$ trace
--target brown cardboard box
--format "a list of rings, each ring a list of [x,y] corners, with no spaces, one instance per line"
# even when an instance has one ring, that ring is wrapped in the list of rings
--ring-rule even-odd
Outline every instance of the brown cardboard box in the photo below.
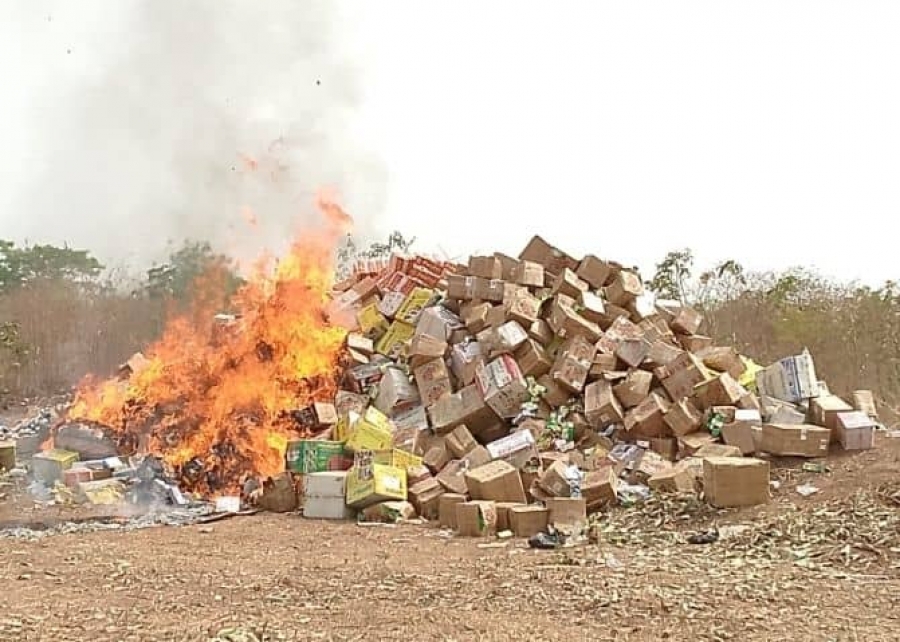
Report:
[[[464,301],[475,299],[474,293],[475,285],[475,277],[467,276],[451,275],[447,277],[447,297]]]
[[[637,368],[645,361],[650,352],[651,344],[642,337],[634,339],[624,339],[617,344],[615,354],[618,359],[632,368]]]
[[[585,281],[594,289],[599,289],[603,287],[612,273],[610,266],[605,262],[594,256],[588,255],[583,258],[576,271],[577,276]]]
[[[732,423],[735,419],[737,408],[734,406],[712,406],[707,408],[704,414],[704,418],[708,419],[714,415],[718,415],[723,419],[725,423]]]
[[[375,352],[373,339],[358,333],[349,333],[346,340],[348,349],[356,351],[364,355],[371,357]]]
[[[693,456],[702,459],[706,459],[710,457],[743,457],[741,451],[738,447],[717,443],[711,443],[703,446],[694,453]]]
[[[735,406],[746,392],[728,373],[723,373],[711,379],[698,384],[694,390],[694,398],[699,408],[705,410],[714,406]]]
[[[605,288],[606,297],[613,304],[625,307],[639,296],[643,294],[644,290],[640,276],[635,272],[628,270],[621,270],[612,280],[609,285]]]
[[[683,399],[671,405],[673,406],[664,414],[663,420],[675,436],[681,436],[689,434],[698,430],[702,423],[703,418],[702,414],[689,399]]]
[[[808,416],[813,424],[827,428],[831,431],[831,439],[833,443],[839,441],[836,428],[837,426],[837,414],[852,411],[852,407],[842,399],[834,395],[829,394],[810,399]]]
[[[429,447],[423,456],[423,464],[429,468],[435,474],[442,470],[451,460],[451,456],[443,439]]]
[[[570,525],[584,523],[587,518],[587,509],[586,500],[582,497],[574,498],[570,497],[554,498],[546,499],[545,504],[548,511],[548,523],[555,525]]]
[[[770,424],[763,424],[760,446],[760,450],[778,456],[823,457],[827,455],[830,438],[830,431],[826,428],[804,424],[798,425]]]
[[[852,393],[852,404],[855,409],[863,412],[873,419],[877,419],[878,415],[876,405],[872,391],[868,390],[857,390]]]
[[[844,450],[859,450],[870,449],[874,447],[874,441],[875,421],[864,411],[849,411],[837,414],[834,431],[841,446]]]
[[[668,470],[672,468],[672,464],[653,451],[642,451],[640,456],[635,462],[628,478],[631,483],[635,483],[646,484],[648,479],[657,473]]]
[[[735,380],[739,379],[746,369],[746,367],[736,350],[732,347],[709,347],[697,353],[698,357],[703,361],[704,365],[719,372],[726,372]]]
[[[493,460],[501,460],[508,463],[518,470],[521,470],[540,460],[535,437],[531,431],[526,429],[513,432],[503,438],[493,441],[487,445],[487,450]]]
[[[488,326],[488,316],[492,307],[491,303],[485,302],[477,303],[473,302],[462,306],[460,311],[462,319],[466,326],[466,329],[471,333],[475,334],[479,333]]]
[[[579,313],[587,320],[598,325],[604,322],[607,318],[605,306],[603,299],[599,296],[589,291],[584,291],[580,293],[578,300],[580,308]]]
[[[529,337],[533,339],[542,345],[547,346],[554,338],[554,334],[548,323],[543,319],[537,319],[528,329]]]
[[[464,425],[460,425],[447,434],[445,438],[446,445],[453,457],[461,459],[462,458],[477,447],[477,443],[468,428]]]
[[[613,391],[616,397],[621,403],[623,407],[630,409],[640,404],[650,393],[650,388],[653,378],[651,373],[641,370],[631,370],[622,382],[613,387]]]
[[[552,379],[562,387],[574,393],[579,393],[583,390],[596,353],[596,347],[580,335],[567,339],[562,345],[550,372]]]
[[[695,354],[712,346],[714,342],[711,337],[700,335],[677,335],[680,345],[686,350]]]
[[[524,506],[524,504],[513,502],[496,502],[497,518],[497,532],[511,531],[512,529],[509,517],[509,512],[512,508]]]
[[[668,428],[663,419],[664,415],[668,409],[668,404],[659,395],[652,393],[637,406],[626,413],[624,424],[626,430],[631,438],[646,439],[665,437],[668,433]]]
[[[544,401],[553,407],[557,407],[566,403],[573,396],[571,392],[564,388],[550,377],[549,373],[538,378],[537,383],[544,387],[546,391],[543,395]]]
[[[571,488],[566,473],[569,464],[561,460],[557,460],[550,465],[538,479],[537,483],[539,488],[551,496],[558,497],[569,497],[571,493]]]
[[[443,358],[437,358],[418,367],[414,371],[414,375],[422,405],[431,406],[441,398],[453,394],[453,389],[450,375]]]
[[[692,456],[706,445],[716,443],[717,439],[704,430],[680,436],[678,438],[680,449],[679,453],[681,457],[688,457]]]
[[[552,294],[564,294],[577,300],[582,292],[589,290],[588,284],[577,276],[575,272],[567,268],[559,272],[552,286]]]
[[[704,490],[707,501],[714,506],[723,508],[730,507],[752,506],[767,503],[769,499],[769,462],[752,458],[729,458],[712,458],[704,460]]]
[[[647,357],[647,361],[651,363],[654,367],[668,365],[680,357],[684,352],[683,350],[663,339],[656,339],[651,344]]]
[[[672,437],[668,437],[664,438],[660,438],[650,439],[650,449],[661,456],[665,460],[672,462],[676,460],[678,452],[678,443],[676,438]]]
[[[489,347],[490,358],[494,358],[502,354],[512,354],[528,340],[528,334],[517,321],[508,321],[494,328],[490,341],[490,349]]]
[[[468,495],[468,489],[465,477],[467,469],[461,460],[450,460],[436,476],[437,481],[449,492],[461,495]]]
[[[479,366],[476,370],[476,384],[486,404],[501,418],[513,418],[521,411],[521,406],[528,398],[528,389],[527,384],[514,358],[508,355],[503,355],[487,364]]]
[[[467,486],[473,499],[527,503],[527,499],[518,470],[505,461],[497,460],[483,465],[469,471],[466,475]]]
[[[624,412],[619,402],[613,392],[613,388],[608,381],[601,379],[587,385],[584,395],[584,403],[585,415],[591,426],[597,429],[603,429],[615,423],[621,423],[624,419]]]
[[[722,425],[722,437],[725,444],[736,447],[741,451],[743,455],[748,455],[754,453],[756,449],[753,433],[754,428],[762,425],[760,414],[757,410],[737,410],[733,422]]]
[[[511,528],[516,537],[525,538],[530,537],[547,529],[548,521],[548,509],[540,506],[517,506],[509,509],[509,519]]]
[[[492,536],[496,533],[497,517],[495,503],[488,501],[471,501],[463,503],[456,504],[456,512],[457,528],[459,536],[482,537]]]
[[[587,472],[582,484],[582,495],[585,499],[588,512],[593,512],[608,504],[615,504],[618,485],[618,478],[614,470],[610,465],[599,469]]]
[[[498,280],[502,278],[502,265],[500,260],[495,256],[472,256],[469,258],[468,269],[469,275],[488,279]]]
[[[407,484],[409,488],[420,482],[433,478],[433,476],[429,468],[423,464],[418,466],[412,466],[407,468]]]
[[[415,335],[427,335],[443,341],[448,341],[454,332],[464,327],[464,325],[459,317],[440,305],[436,305],[425,309],[420,315],[416,326]]]
[[[462,386],[468,386],[474,382],[476,370],[479,363],[484,363],[484,355],[481,345],[476,341],[470,341],[457,344],[452,347],[450,351],[451,365],[451,370],[459,385]]]
[[[389,367],[385,369],[378,388],[378,393],[373,405],[384,414],[389,415],[419,404],[419,394],[416,388],[410,381],[408,375],[398,368]]]
[[[669,397],[674,400],[679,400],[693,395],[695,386],[706,380],[705,366],[691,353],[686,353],[669,364],[658,369],[656,373]]]
[[[491,461],[491,456],[488,450],[484,446],[478,445],[463,456],[461,459],[463,466],[467,471],[483,466]]]
[[[694,476],[688,471],[683,468],[673,467],[658,472],[649,478],[647,483],[651,490],[658,492],[685,493],[693,493],[696,489]]]
[[[552,369],[553,363],[542,346],[532,339],[528,339],[515,353],[515,358],[518,363],[523,376],[527,377],[531,376],[536,378],[547,373]]]
[[[466,502],[466,496],[454,493],[445,493],[439,497],[439,523],[442,528],[449,528],[455,530],[457,529],[456,512],[456,505]]]
[[[488,279],[477,277],[473,277],[474,284],[473,291],[473,299],[495,303],[502,303],[505,292],[504,283],[502,280]]]
[[[509,300],[506,309],[507,316],[511,319],[519,322],[525,328],[530,328],[532,324],[540,318],[540,311],[541,303],[539,299],[531,294],[526,290],[520,290]]]
[[[443,397],[428,409],[433,429],[437,434],[445,434],[461,424],[466,424],[473,433],[477,435],[479,430],[493,425],[496,421],[496,416],[487,406],[482,395],[477,386],[473,384],[465,387],[453,394]]]
[[[589,375],[589,380],[594,380],[601,379],[606,374],[615,371],[618,365],[618,361],[615,355],[604,354],[598,352],[595,356]]]
[[[416,335],[411,341],[408,354],[411,367],[415,369],[426,363],[435,359],[442,359],[446,354],[449,349],[447,342],[427,335]]]
[[[679,334],[692,335],[696,333],[702,323],[703,319],[702,315],[691,308],[685,306],[680,308],[670,322],[670,326]]]
[[[439,514],[439,504],[441,495],[445,494],[445,490],[441,484],[434,478],[430,478],[409,487],[408,490],[409,501],[413,504],[419,516],[428,520],[434,520],[438,518]]]
[[[546,309],[545,319],[553,332],[559,337],[566,338],[580,335],[593,344],[602,336],[602,331],[598,325],[589,321],[578,313],[572,306],[572,300],[561,295],[557,295]]]
[[[632,322],[626,317],[619,317],[614,320],[602,337],[598,340],[596,345],[599,352],[607,354],[615,354],[618,347],[621,342],[627,339],[639,339],[643,337],[643,332],[640,327]]]
[[[540,288],[544,286],[545,278],[544,266],[539,263],[528,261],[520,261],[514,273],[513,280],[519,285],[530,287]]]
[[[497,252],[495,252],[493,256],[499,260],[501,264],[501,276],[499,277],[505,281],[514,281],[515,275],[519,267],[520,262],[516,259],[504,254]]]

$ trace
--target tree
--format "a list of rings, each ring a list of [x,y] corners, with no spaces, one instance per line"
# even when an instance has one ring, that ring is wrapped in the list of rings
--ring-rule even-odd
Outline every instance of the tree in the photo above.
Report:
[[[240,287],[242,281],[235,271],[232,260],[225,255],[214,252],[210,244],[205,242],[193,242],[189,241],[173,252],[166,263],[152,267],[147,274],[146,292],[152,297],[169,298],[181,302],[188,302],[193,295],[195,287],[199,279],[206,275],[219,274],[224,278],[224,288],[223,297],[228,298]]]
[[[40,281],[63,281],[82,286],[93,284],[103,269],[103,265],[86,250],[75,250],[67,246],[59,247],[48,245],[34,245],[19,247],[13,242],[0,240],[0,292],[8,291]]]
[[[743,266],[735,260],[730,259],[722,262],[699,276],[698,283],[698,301],[706,307],[712,306],[734,300],[748,290],[748,280]]]
[[[684,303],[688,301],[693,264],[693,255],[691,249],[686,249],[669,252],[663,260],[656,265],[656,271],[654,276],[648,284],[649,289],[662,298],[674,299]]]

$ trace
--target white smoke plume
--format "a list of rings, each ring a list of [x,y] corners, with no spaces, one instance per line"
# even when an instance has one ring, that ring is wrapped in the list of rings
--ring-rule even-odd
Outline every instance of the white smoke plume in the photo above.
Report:
[[[268,0],[262,3],[227,0],[119,0],[115,3],[85,1],[9,3],[1,12],[7,25],[17,24],[28,67],[44,79],[30,85],[29,154],[17,171],[11,208],[1,212],[4,233],[39,242],[68,243],[91,250],[106,261],[144,266],[165,256],[168,243],[186,239],[209,240],[219,249],[248,260],[264,248],[275,252],[299,230],[320,220],[313,203],[320,188],[331,189],[364,232],[383,207],[387,176],[378,158],[360,146],[352,131],[360,100],[358,73],[345,47],[346,37],[334,3],[325,1]],[[64,62],[44,65],[40,57],[67,57]]]

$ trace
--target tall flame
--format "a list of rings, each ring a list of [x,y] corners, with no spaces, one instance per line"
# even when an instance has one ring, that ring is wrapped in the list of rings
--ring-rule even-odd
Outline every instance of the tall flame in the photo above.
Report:
[[[300,430],[288,412],[303,408],[315,401],[330,400],[335,393],[341,347],[347,331],[328,322],[326,311],[333,279],[333,250],[339,238],[350,229],[351,218],[333,202],[321,198],[319,205],[327,220],[327,230],[302,236],[273,268],[266,270],[263,264],[233,298],[234,317],[216,316],[217,280],[211,274],[201,283],[191,312],[171,320],[161,338],[144,352],[145,357],[126,380],[84,381],[69,412],[69,419],[100,423],[117,433],[122,450],[157,454],[178,472],[183,488],[211,495],[236,490],[248,476],[271,476],[283,470],[287,439]]]

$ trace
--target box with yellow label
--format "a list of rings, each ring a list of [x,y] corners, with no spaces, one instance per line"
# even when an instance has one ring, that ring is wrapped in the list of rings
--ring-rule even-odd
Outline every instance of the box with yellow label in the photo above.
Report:
[[[399,321],[394,321],[375,346],[376,352],[393,359],[400,357],[406,345],[413,338],[415,331],[415,327],[409,324]]]
[[[434,296],[434,292],[428,288],[417,287],[407,296],[399,308],[395,316],[396,320],[411,324],[416,324],[421,313],[432,299]]]
[[[352,508],[361,509],[383,501],[407,500],[407,477],[405,469],[379,464],[373,464],[368,469],[370,475],[360,475],[361,470],[355,466],[348,472],[346,483],[346,504]]]
[[[378,421],[372,422],[367,411],[367,415],[355,422],[345,445],[347,450],[352,452],[369,451],[381,451],[390,449],[393,441],[393,430],[389,422],[385,423]]]
[[[380,451],[374,453],[374,463],[396,467],[406,470],[423,465],[423,459],[413,454],[403,450],[395,449]]]
[[[388,329],[390,323],[378,309],[377,304],[373,303],[361,309],[357,314],[357,321],[363,334],[371,338],[381,337]]]

